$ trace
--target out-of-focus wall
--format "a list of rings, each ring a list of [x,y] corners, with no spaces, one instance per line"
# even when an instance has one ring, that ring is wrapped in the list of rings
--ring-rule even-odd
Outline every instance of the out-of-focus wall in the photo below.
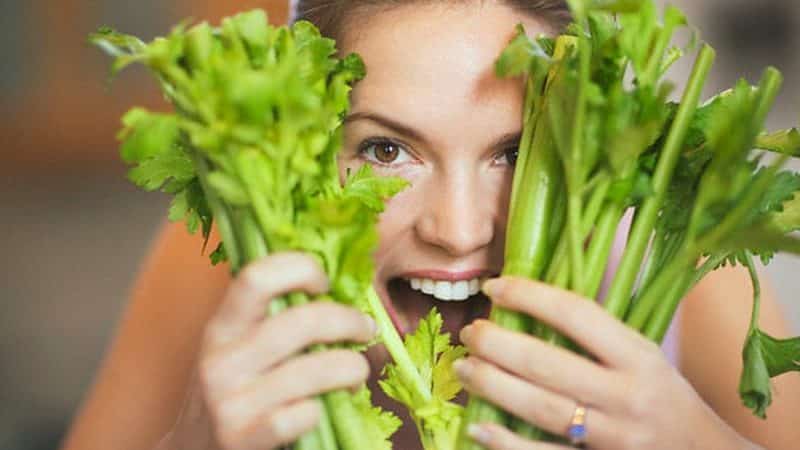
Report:
[[[0,450],[54,450],[98,364],[122,310],[130,283],[165,212],[166,199],[137,191],[124,180],[124,167],[118,162],[114,137],[122,111],[135,104],[164,108],[154,86],[141,70],[124,73],[108,88],[105,82],[108,59],[84,44],[85,34],[105,23],[127,32],[148,37],[166,32],[170,25],[187,16],[208,20],[242,9],[258,6],[269,8],[275,21],[285,17],[284,1],[168,0],[78,0],[38,1],[6,0],[0,3],[0,144],[0,217],[2,224],[0,270],[0,418]],[[719,53],[708,94],[731,85],[740,74],[755,80],[763,66],[774,63],[786,75],[786,88],[770,121],[772,127],[796,125],[800,114],[800,4],[794,0],[675,0]],[[800,260],[780,256],[769,269],[789,318],[800,332]],[[678,66],[673,74],[678,82],[684,78],[687,68]]]
[[[161,110],[166,107],[150,77],[140,67],[124,71],[109,85],[109,58],[85,43],[88,34],[104,24],[147,39],[168,32],[170,27],[186,17],[212,21],[236,11],[258,7],[266,9],[274,23],[285,21],[287,2],[280,0],[37,0],[0,0],[0,205],[0,250],[0,395],[0,450],[54,450],[89,385],[123,309],[130,284],[166,211],[166,198],[141,192],[125,180],[125,168],[119,160],[115,138],[121,114],[135,104]]]

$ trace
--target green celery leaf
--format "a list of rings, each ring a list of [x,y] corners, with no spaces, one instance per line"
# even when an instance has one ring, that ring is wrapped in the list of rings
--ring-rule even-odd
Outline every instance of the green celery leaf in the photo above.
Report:
[[[123,160],[127,163],[131,164],[139,162],[171,150],[179,140],[180,134],[179,121],[177,117],[171,114],[152,113],[142,108],[133,108],[125,114],[122,120],[124,127],[117,137],[122,142],[120,152]]]
[[[433,370],[432,384],[434,397],[444,400],[452,400],[463,388],[461,382],[459,381],[453,368],[453,363],[466,355],[466,348],[462,346],[453,346],[442,352],[435,364]]]
[[[188,202],[188,192],[185,190],[176,194],[171,202],[168,214],[168,219],[173,222],[184,220],[186,216],[191,211]]]
[[[743,353],[744,368],[740,382],[739,391],[744,404],[758,416],[766,419],[766,409],[772,403],[771,378],[792,371],[800,371],[800,337],[788,339],[776,339],[756,328],[748,336]]]
[[[737,231],[733,232],[723,244],[723,251],[731,253],[724,262],[733,265],[744,262],[740,249],[747,249],[752,253],[758,255],[764,264],[768,264],[777,251],[798,252],[798,240],[787,234],[800,229],[800,217],[797,198],[800,197],[800,175],[789,171],[781,171],[772,176],[772,180],[747,219],[740,226]],[[753,176],[754,183],[760,177],[769,176],[769,171],[760,168]]]
[[[185,221],[188,230],[190,234],[195,234],[202,225],[202,235],[207,239],[211,229],[212,220],[211,213],[207,204],[198,179],[194,178],[183,189],[176,193],[170,205],[168,217],[171,222]]]
[[[185,50],[186,60],[193,75],[200,73],[208,69],[217,44],[216,38],[213,35],[213,29],[207,22],[203,22],[192,27],[187,33],[185,43]]]
[[[184,155],[178,152],[171,152],[143,160],[140,164],[130,170],[128,176],[131,181],[142,189],[149,191],[154,191],[159,189],[168,185],[174,186],[183,185],[195,178],[194,168],[192,162]]]
[[[227,255],[224,247],[224,243],[220,243],[214,251],[210,254],[210,258],[212,265],[216,266],[217,265],[227,261]]]
[[[353,175],[348,178],[344,190],[344,195],[358,200],[373,211],[378,213],[383,211],[385,201],[405,189],[409,184],[406,180],[396,177],[379,177],[374,175],[370,166],[365,164]]]
[[[588,5],[588,9],[591,10],[615,13],[635,13],[641,9],[643,3],[646,3],[642,0],[585,0]]]
[[[96,32],[89,35],[89,43],[96,46],[115,59],[111,72],[112,76],[130,64],[146,60],[146,44],[136,37],[120,33],[109,27],[102,27]]]
[[[541,47],[539,41],[529,38],[526,33],[524,28],[521,24],[517,26],[516,35],[511,42],[503,51],[497,60],[495,66],[495,72],[500,77],[510,77],[525,74],[531,72],[535,73],[547,69],[550,63],[550,56],[545,49]]]
[[[345,79],[351,81],[355,81],[363,79],[366,75],[366,67],[361,57],[355,54],[349,54],[339,62],[339,66],[336,71],[344,75]]]
[[[432,386],[433,382],[433,369],[439,356],[445,351],[451,348],[449,341],[449,333],[442,334],[443,319],[440,314],[433,309],[425,318],[421,319],[415,332],[405,337],[405,345],[408,350],[411,357],[419,371],[423,379]]]
[[[763,224],[755,224],[744,229],[734,232],[723,240],[715,251],[714,254],[734,254],[742,250],[746,250],[753,254],[758,255],[764,264],[768,264],[773,255],[778,252],[784,252],[796,255],[800,255],[800,238],[771,228],[767,225]],[[742,261],[737,255],[736,260],[731,260],[728,262]]]
[[[797,192],[792,200],[787,201],[782,204],[782,210],[771,214],[766,220],[766,225],[770,228],[775,230],[780,233],[788,233],[800,230],[800,192]]]
[[[390,412],[382,410],[381,408],[373,406],[371,402],[371,393],[367,387],[361,387],[352,397],[352,401],[359,412],[365,425],[364,432],[369,434],[369,441],[373,450],[391,450],[392,446],[390,439],[393,434],[398,430],[402,423],[401,420]]]
[[[247,47],[253,65],[257,67],[262,64],[269,43],[270,31],[266,12],[262,10],[258,9],[241,13],[233,17],[232,21],[240,37]]]
[[[758,136],[755,144],[756,148],[791,155],[795,157],[800,157],[800,131],[796,127],[791,129],[782,130],[772,133],[764,133]]]
[[[784,204],[800,194],[800,173],[784,170],[774,175],[768,189],[761,198],[757,208],[759,216],[769,213],[783,211]],[[765,176],[766,170],[762,169],[755,174],[756,177],[761,176]]]
[[[414,332],[406,335],[404,340],[405,346],[424,383],[431,387],[432,397],[430,401],[425,401],[412,394],[413,390],[406,387],[394,363],[384,367],[384,377],[379,383],[384,392],[391,398],[407,406],[419,429],[428,435],[436,444],[435,448],[443,450],[454,450],[455,435],[452,431],[457,429],[460,422],[462,407],[450,401],[461,391],[462,387],[453,370],[453,362],[466,354],[466,348],[450,345],[450,334],[442,332],[443,321],[441,316],[435,309],[422,319]]]

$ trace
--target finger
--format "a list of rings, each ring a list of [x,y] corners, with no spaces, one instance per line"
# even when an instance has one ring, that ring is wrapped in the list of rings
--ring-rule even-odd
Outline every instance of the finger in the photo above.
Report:
[[[597,304],[574,293],[531,280],[509,277],[504,277],[486,282],[483,289],[495,304],[513,310],[526,313],[552,326],[573,340],[605,363],[625,367],[636,366],[644,350],[650,352],[655,345],[610,315]]]
[[[470,357],[456,363],[455,369],[466,390],[494,404],[517,417],[550,433],[565,436],[568,429],[577,405],[575,401],[532,384],[475,357]],[[592,409],[587,414],[587,443],[598,448],[611,448],[612,438],[606,430],[614,430],[614,424],[611,418],[601,411]]]
[[[303,355],[288,361],[239,390],[220,405],[219,415],[226,421],[236,423],[261,411],[268,411],[284,404],[333,390],[359,386],[365,382],[369,373],[369,366],[364,356],[354,351],[342,350],[331,350]]]
[[[460,336],[472,356],[476,356],[537,385],[590,405],[604,405],[612,403],[622,395],[619,378],[614,372],[570,351],[548,344],[534,337],[511,331],[484,320],[480,320],[462,329]]]
[[[215,388],[237,389],[243,381],[251,379],[253,375],[276,365],[290,356],[316,343],[353,342],[366,343],[375,337],[377,326],[370,317],[352,308],[326,301],[318,301],[290,309],[266,320],[241,341],[209,351],[204,366],[207,382]]]
[[[245,267],[232,282],[218,312],[210,322],[207,329],[207,339],[211,345],[223,345],[240,338],[257,322],[264,318],[267,305],[270,299],[294,291],[302,291],[312,294],[322,293],[328,289],[327,277],[318,262],[309,255],[301,253],[278,253],[252,263]]]
[[[574,448],[561,445],[548,443],[531,441],[516,434],[504,427],[493,423],[487,423],[478,425],[470,425],[468,432],[469,436],[482,445],[491,450],[571,450]]]
[[[315,428],[319,422],[321,414],[321,407],[318,400],[312,399],[307,399],[278,408],[266,416],[262,415],[258,416],[253,420],[238,427],[220,437],[221,444],[226,448],[246,450],[258,450],[273,449],[296,441],[299,437]]]

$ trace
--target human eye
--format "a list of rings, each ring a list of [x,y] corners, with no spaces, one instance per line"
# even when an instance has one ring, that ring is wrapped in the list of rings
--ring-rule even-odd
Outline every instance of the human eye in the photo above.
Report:
[[[391,166],[405,164],[415,160],[408,150],[401,144],[391,139],[382,137],[376,137],[364,140],[358,147],[358,154],[364,159],[371,163],[384,166]]]
[[[496,154],[494,160],[495,164],[500,165],[506,165],[514,167],[517,161],[519,150],[519,146],[516,144],[510,146]]]

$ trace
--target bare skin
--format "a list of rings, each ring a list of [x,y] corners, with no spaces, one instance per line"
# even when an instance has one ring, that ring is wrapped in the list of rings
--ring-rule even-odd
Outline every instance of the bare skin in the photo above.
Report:
[[[301,351],[316,342],[366,341],[375,333],[367,317],[342,307],[307,305],[266,320],[260,315],[269,300],[290,290],[325,291],[328,282],[310,257],[297,254],[274,255],[252,264],[233,282],[223,267],[212,268],[199,254],[199,240],[186,235],[179,225],[168,225],[143,270],[116,339],[62,450],[147,450],[161,442],[163,449],[267,450],[289,442],[315,425],[319,411],[311,398],[323,391],[362,384],[386,359],[379,351],[370,352],[369,359],[344,350],[305,355]],[[499,273],[502,263],[503,232],[512,169],[508,156],[521,127],[522,85],[490,76],[492,64],[517,22],[524,22],[531,33],[550,31],[543,25],[493,2],[446,5],[417,4],[354,19],[339,45],[347,52],[356,51],[365,59],[370,74],[354,89],[352,114],[346,125],[342,169],[370,163],[381,173],[409,178],[413,186],[391,201],[381,220],[375,286],[403,332],[437,301],[404,285],[406,278],[459,279]],[[766,421],[756,421],[738,401],[736,386],[750,305],[747,274],[727,269],[708,278],[689,295],[681,312],[681,359],[676,370],[657,347],[628,330],[597,307],[567,292],[523,280],[507,280],[490,286],[491,300],[549,322],[582,343],[597,358],[595,362],[544,346],[531,337],[505,332],[482,320],[467,326],[482,307],[477,298],[444,308],[448,328],[458,334],[474,354],[458,367],[468,390],[482,394],[533,423],[563,434],[577,400],[589,405],[590,447],[603,450],[630,449],[754,448],[754,442],[773,450],[790,450],[800,439],[791,409],[800,402],[800,379],[786,377],[776,380],[778,394]],[[476,431],[491,448],[548,449],[563,448],[527,442],[501,428],[485,426]],[[789,333],[769,292],[763,300],[762,327],[780,337]],[[413,449],[416,444],[412,435],[401,433],[396,448]]]

